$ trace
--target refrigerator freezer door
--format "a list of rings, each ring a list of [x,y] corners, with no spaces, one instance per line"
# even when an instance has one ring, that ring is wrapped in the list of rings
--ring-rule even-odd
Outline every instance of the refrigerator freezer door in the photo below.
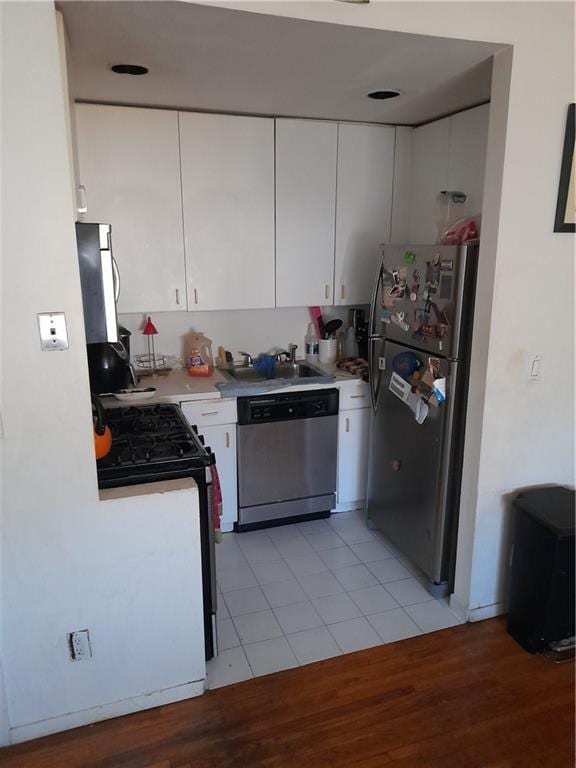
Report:
[[[375,325],[374,334],[447,358],[458,359],[466,353],[468,330],[472,319],[477,253],[477,246],[408,245],[404,246],[391,245],[384,248],[381,285],[373,311],[375,317],[380,316]]]
[[[424,423],[418,423],[414,411],[390,387],[392,377],[406,360],[406,353],[417,356],[425,370],[429,356],[386,340],[385,353],[386,366],[382,375],[376,412],[373,417],[368,488],[368,516],[376,526],[415,564],[421,568],[431,582],[439,583],[446,579],[445,546],[447,510],[444,468],[449,464],[451,411],[449,407],[453,391],[450,373],[456,374],[458,364],[439,359],[440,375],[447,378],[446,401],[437,406],[430,406]]]

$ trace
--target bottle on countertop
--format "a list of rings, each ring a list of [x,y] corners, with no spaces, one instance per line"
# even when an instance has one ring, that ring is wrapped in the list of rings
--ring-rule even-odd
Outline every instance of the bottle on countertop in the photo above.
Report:
[[[315,323],[311,322],[310,321],[305,339],[305,359],[308,361],[313,363],[318,361],[319,351],[319,341]]]
[[[346,334],[345,347],[345,352],[346,358],[354,358],[358,357],[358,344],[356,340],[356,332],[354,327],[350,326],[347,330]]]
[[[187,360],[187,371],[190,376],[201,376],[206,377],[212,375],[214,366],[213,362],[212,353],[211,340],[207,338],[201,333],[192,333],[190,337],[190,353]]]

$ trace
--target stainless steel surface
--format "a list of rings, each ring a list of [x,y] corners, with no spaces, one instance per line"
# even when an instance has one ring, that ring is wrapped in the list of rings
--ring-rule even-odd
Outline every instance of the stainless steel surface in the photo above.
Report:
[[[246,352],[240,351],[238,353],[244,357],[244,365],[247,367],[252,367],[253,365],[253,359],[252,355]]]
[[[309,515],[314,515],[320,512],[331,510],[335,507],[336,501],[335,493],[313,497],[250,507],[240,507],[239,512],[239,524],[244,525],[260,523],[298,516]]]
[[[431,407],[426,421],[421,425],[417,423],[411,410],[388,389],[393,369],[392,358],[405,350],[403,346],[387,341],[385,345],[386,370],[382,372],[382,391],[372,425],[367,509],[369,517],[383,533],[433,581],[437,568],[436,557],[439,520],[444,512],[440,507],[440,487],[446,427],[446,411],[444,407]],[[441,361],[443,373],[447,374],[446,361]],[[449,383],[448,398],[452,394]]]
[[[120,289],[121,285],[120,280],[120,275],[117,263],[113,256],[112,259],[113,278],[114,284],[114,299],[117,304],[120,294]]]
[[[296,344],[290,344],[289,347],[290,356],[289,361],[292,365],[296,364],[296,351],[298,347]]]
[[[76,231],[86,337],[87,343],[118,342],[118,333],[115,294],[115,282],[110,233],[110,225],[85,223],[78,222],[76,226]]]
[[[383,337],[380,333],[376,334],[377,322],[376,313],[378,312],[379,304],[380,291],[382,280],[382,262],[384,257],[382,257],[377,273],[375,277],[374,286],[371,299],[368,334],[368,352],[369,374],[369,384],[371,404],[373,412],[376,412],[378,388],[380,383],[380,376],[379,369],[374,370],[374,345],[377,341],[381,341]],[[380,330],[379,323],[378,324],[378,330]]]
[[[260,424],[238,425],[238,495],[240,508],[334,494],[336,486],[338,416],[326,416],[318,418],[296,419],[279,423],[274,421]]]
[[[326,374],[307,363],[296,363],[284,362],[276,365],[271,379],[292,379],[301,378],[312,379],[315,377],[324,377]],[[267,381],[267,377],[253,366],[248,365],[246,366],[239,366],[223,370],[223,373],[238,381],[259,382]]]

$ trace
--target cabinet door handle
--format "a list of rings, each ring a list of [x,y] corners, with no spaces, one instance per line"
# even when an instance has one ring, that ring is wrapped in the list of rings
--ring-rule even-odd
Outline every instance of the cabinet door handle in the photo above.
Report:
[[[219,415],[218,414],[219,412],[217,411],[214,411],[210,412],[204,412],[200,414],[203,416]]]
[[[195,287],[194,289],[194,302],[197,306],[198,302],[198,291]]]
[[[341,299],[345,299],[346,289],[345,291],[345,286],[343,283],[341,286]]]
[[[230,447],[230,435],[228,431],[226,431],[225,436],[225,447],[228,448]]]
[[[80,214],[84,214],[88,212],[87,198],[86,187],[83,185],[78,185],[77,190],[77,195],[78,199],[77,211]]]
[[[180,293],[178,288],[175,289],[176,304],[179,305],[180,303]]]
[[[345,431],[348,433],[350,430],[350,424],[349,419],[350,418],[346,417],[345,422]]]
[[[330,288],[329,284],[325,284],[325,299],[329,299],[329,296]]]
[[[365,395],[350,395],[350,399],[364,399],[365,397]]]

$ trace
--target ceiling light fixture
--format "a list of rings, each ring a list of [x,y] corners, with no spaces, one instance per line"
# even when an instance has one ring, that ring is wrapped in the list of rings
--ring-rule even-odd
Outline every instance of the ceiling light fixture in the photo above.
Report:
[[[394,98],[399,96],[401,92],[399,90],[391,89],[386,90],[380,90],[374,91],[368,94],[368,98],[376,100],[384,100]]]
[[[125,74],[137,76],[144,75],[148,73],[148,68],[140,65],[126,64],[118,64],[110,67],[111,71],[118,74]]]

